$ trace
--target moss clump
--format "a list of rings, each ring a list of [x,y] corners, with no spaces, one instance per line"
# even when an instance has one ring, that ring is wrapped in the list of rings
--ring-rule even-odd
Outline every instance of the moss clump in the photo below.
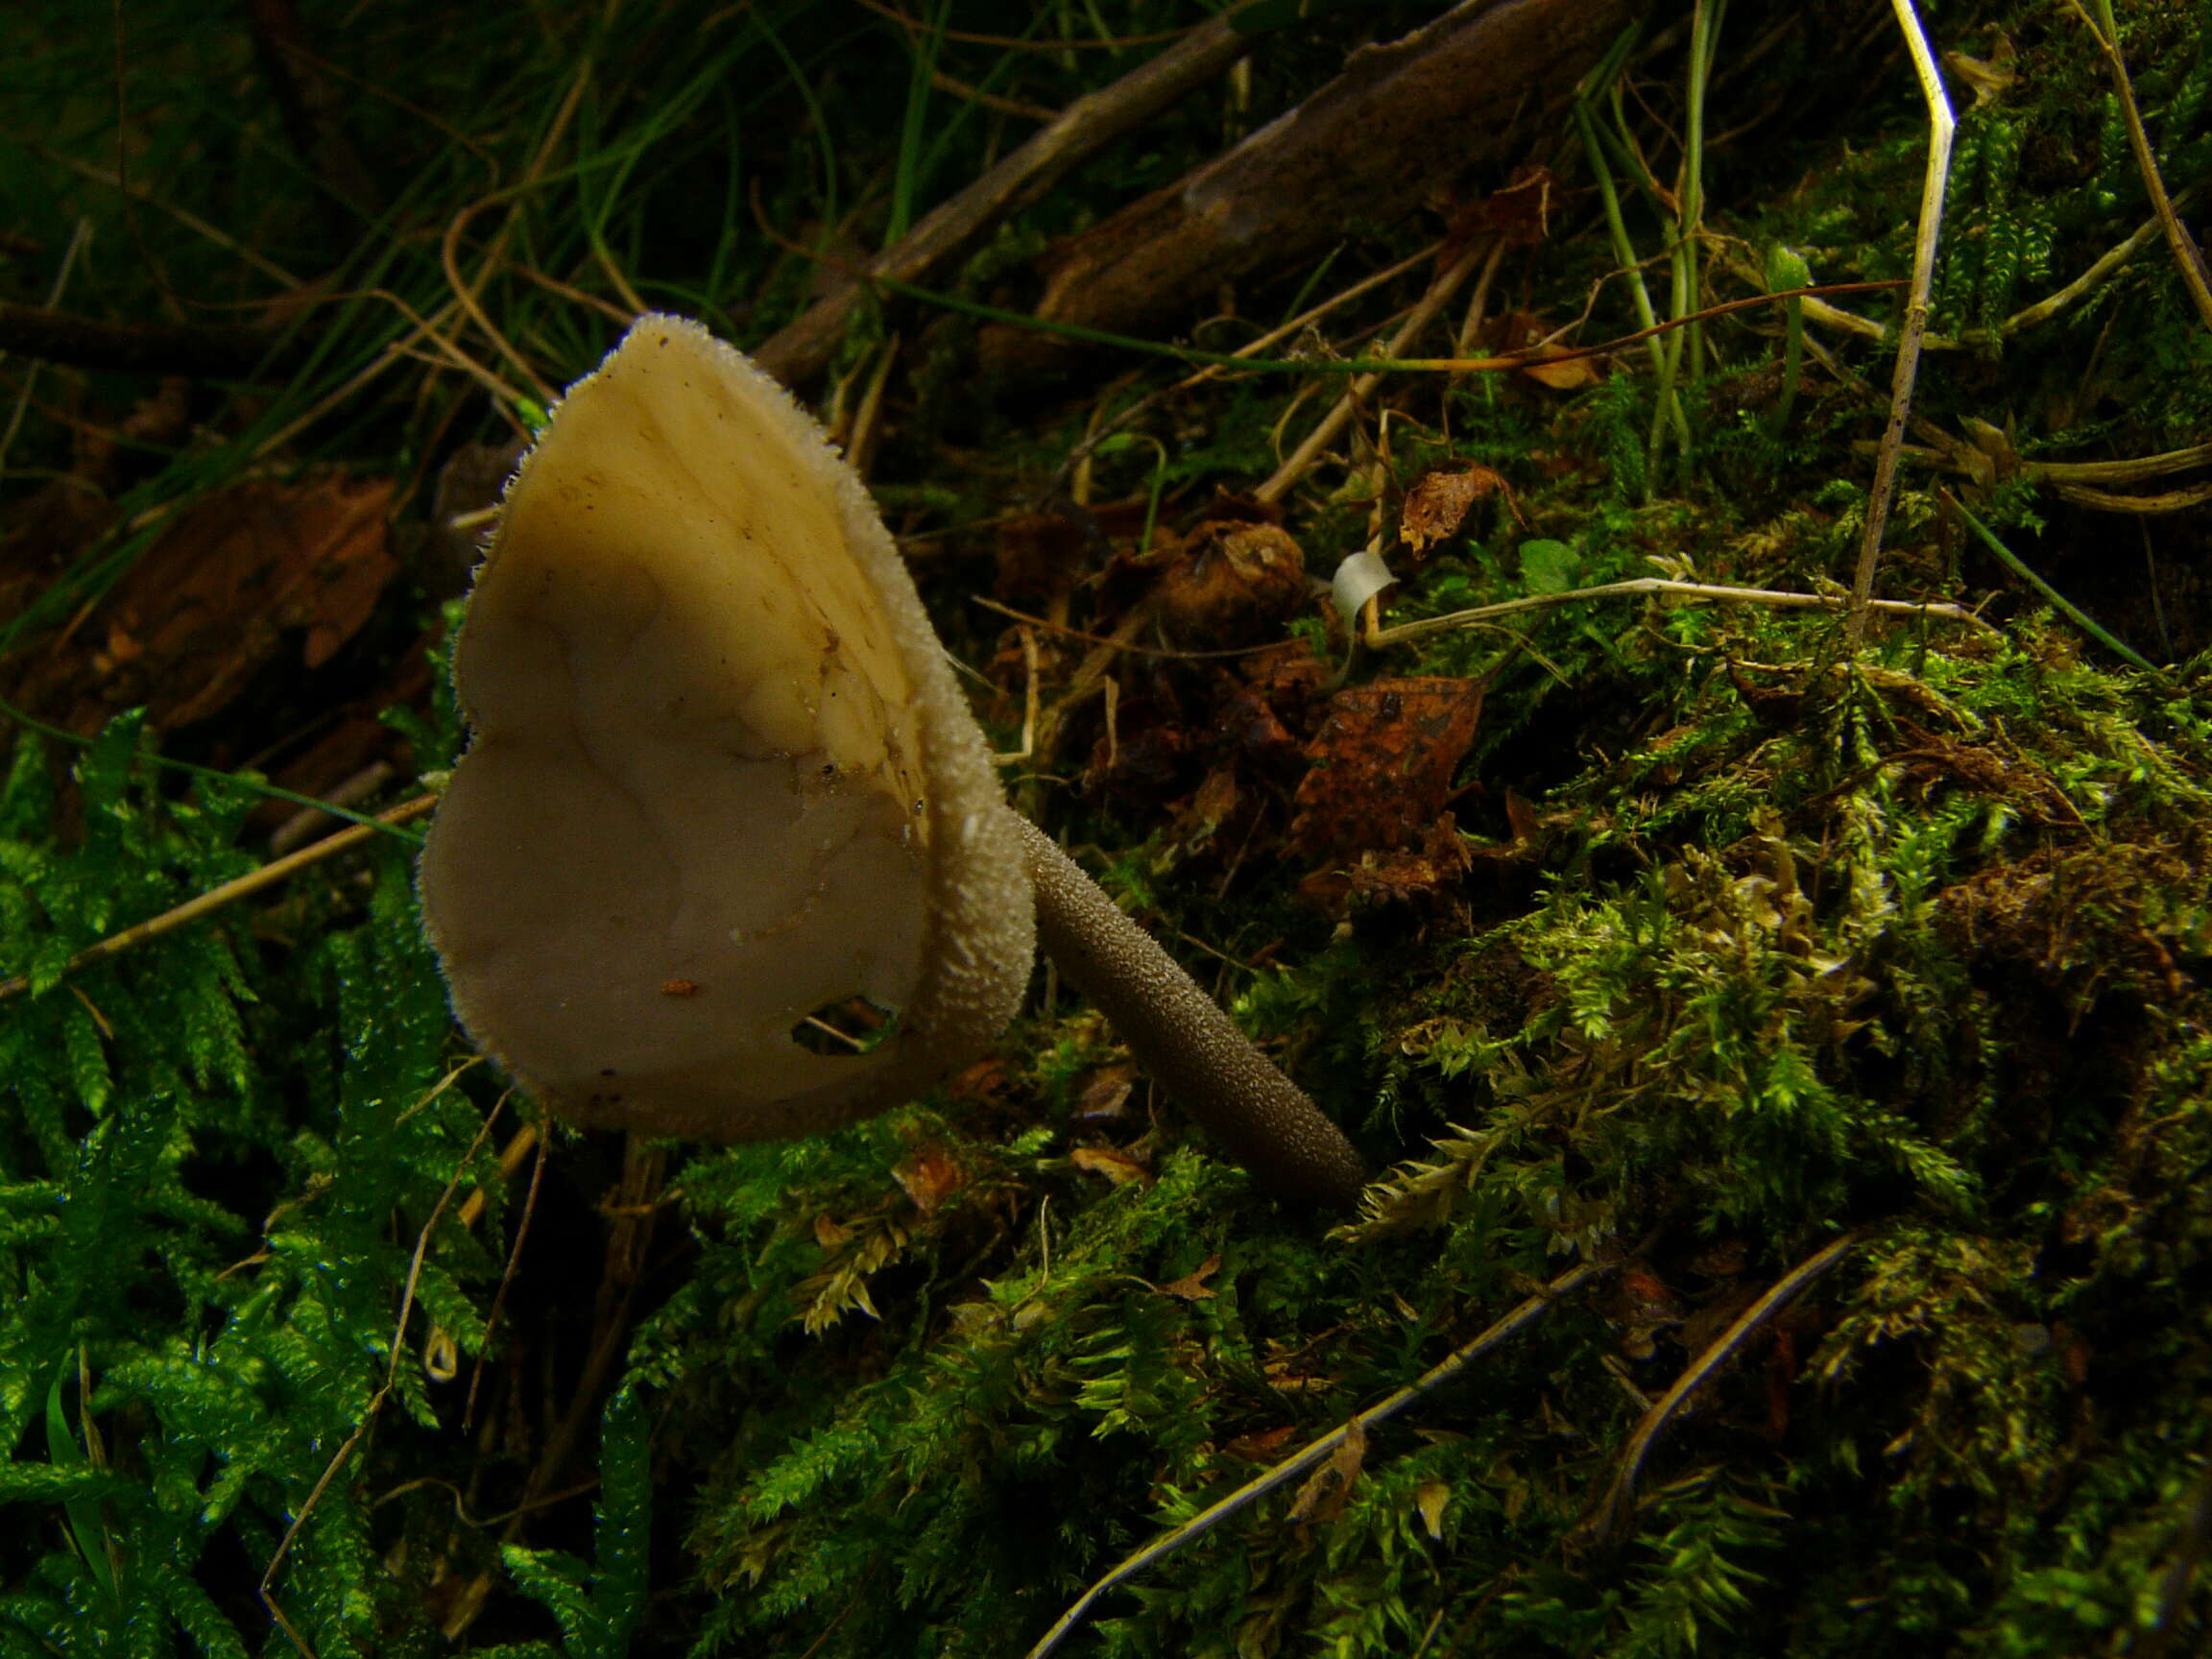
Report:
[[[440,634],[433,562],[379,589],[376,625],[312,674],[273,654],[251,697],[150,737],[139,715],[82,721],[82,750],[21,736],[0,785],[0,1654],[1022,1653],[1089,1583],[1362,1408],[1403,1387],[1577,1263],[1594,1280],[1332,1458],[1236,1511],[1102,1600],[1065,1650],[1102,1655],[2170,1654],[2201,1646],[2212,1483],[2212,684],[2200,440],[2212,379],[2195,309],[2156,238],[2097,267],[2149,215],[2106,71],[2072,12],[1993,5],[1936,19],[1966,112],[1924,363],[1880,590],[1982,615],[1877,621],[1863,650],[1831,613],[1640,598],[1495,613],[1479,625],[1356,652],[1324,605],[1261,653],[1162,637],[1146,615],[1163,570],[1266,520],[1312,573],[1379,541],[1393,623],[1654,574],[1824,594],[1851,568],[1866,518],[1896,297],[1885,289],[1700,317],[1662,374],[1640,340],[1578,370],[1389,376],[1314,470],[1251,498],[1435,270],[1428,242],[1507,230],[1488,313],[1448,319],[1485,352],[1570,325],[1588,343],[1641,327],[1624,265],[1679,259],[1681,293],[1647,291],[1664,322],[1756,298],[1791,257],[1820,281],[1890,280],[1906,271],[1926,137],[1887,9],[1723,19],[1709,74],[1684,55],[1719,7],[1664,9],[1589,84],[1584,116],[1530,136],[1546,168],[1400,227],[1356,228],[1330,263],[1224,292],[1208,347],[1237,348],[1336,293],[1344,301],[1271,348],[1316,369],[1185,380],[1183,364],[1081,366],[1051,389],[974,382],[970,323],[897,298],[846,339],[822,402],[864,455],[1017,782],[1358,1141],[1381,1178],[1342,1225],[1271,1204],[1157,1099],[1094,1014],[1042,984],[998,1051],[928,1099],[823,1141],[713,1151],[572,1134],[510,1094],[453,1030],[411,890],[412,848],[392,836],[72,972],[72,958],[259,863],[271,826],[242,761],[276,766],[379,705],[406,745],[369,750],[400,779],[450,759],[452,717],[411,642]],[[803,308],[817,269],[794,246],[868,250],[1141,49],[1006,44],[1079,11],[968,5],[896,19],[642,0],[530,36],[449,9],[378,8],[364,38],[394,79],[347,118],[382,200],[366,208],[238,94],[252,48],[199,13],[130,12],[123,149],[136,200],[85,186],[117,135],[85,99],[81,8],[33,7],[3,129],[51,135],[47,155],[0,146],[0,185],[54,249],[83,213],[105,252],[70,296],[123,319],[236,299],[312,318],[303,368],[268,393],[45,368],[28,393],[1,496],[0,689],[53,719],[112,711],[132,626],[100,607],[172,511],[244,473],[339,468],[393,483],[399,553],[444,533],[429,477],[460,447],[505,445],[545,393],[597,358],[630,292],[757,343]],[[1353,38],[1411,10],[1333,9],[1320,30],[1262,38],[1249,82],[1176,108],[938,277],[969,299],[1018,308],[1036,254],[1334,73]],[[2212,155],[2212,11],[2176,3],[2128,9],[2123,42],[2154,146],[2180,185]],[[1391,725],[1392,682],[1481,682],[1481,718],[1451,756]],[[2040,610],[1945,496],[2146,661],[2131,672]],[[1425,479],[1456,474],[1473,503],[1416,554],[1391,533]],[[1746,1323],[1770,1289],[1840,1238],[1847,1253],[1772,1316]],[[1149,0],[1092,20],[1128,37],[1200,21]],[[1675,222],[1694,164],[1704,221],[1694,257]],[[50,275],[0,267],[5,298],[39,301]]]

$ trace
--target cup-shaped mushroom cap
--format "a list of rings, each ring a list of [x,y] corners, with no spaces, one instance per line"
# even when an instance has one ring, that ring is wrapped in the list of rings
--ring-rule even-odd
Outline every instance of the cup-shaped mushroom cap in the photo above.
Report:
[[[859,480],[781,386],[693,322],[648,315],[597,371],[571,388],[512,483],[455,651],[455,685],[475,734],[442,801],[420,869],[424,913],[463,1022],[481,1045],[558,1112],[589,1123],[732,1141],[825,1130],[906,1098],[980,1053],[1011,1016],[1028,979],[1034,926],[1030,883],[985,745],[898,553]],[[887,1036],[862,1053],[800,1040],[810,1014],[857,998],[894,1016]]]

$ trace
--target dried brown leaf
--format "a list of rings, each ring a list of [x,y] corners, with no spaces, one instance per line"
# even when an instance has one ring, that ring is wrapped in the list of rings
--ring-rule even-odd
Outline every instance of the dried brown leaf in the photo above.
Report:
[[[1416,481],[1407,493],[1401,514],[1400,539],[1417,554],[1457,533],[1474,503],[1494,493],[1503,494],[1510,507],[1513,496],[1503,478],[1492,469],[1471,464],[1457,469],[1431,470]]]
[[[294,639],[306,668],[324,665],[367,621],[398,567],[389,545],[387,518],[395,483],[327,472],[289,484],[254,478],[201,496],[172,522],[89,617],[85,637],[101,643],[89,658],[60,654],[20,693],[83,730],[116,709],[143,702],[154,724],[169,730],[204,719],[228,706]]]
[[[1149,1169],[1136,1159],[1118,1151],[1101,1147],[1077,1147],[1070,1153],[1070,1161],[1077,1168],[1100,1175],[1116,1186],[1136,1182],[1147,1182],[1152,1178]]]
[[[1415,1492],[1415,1504],[1431,1539],[1441,1541],[1443,1537],[1442,1519],[1451,1495],[1449,1484],[1439,1480],[1424,1482]]]
[[[929,1214],[948,1197],[968,1183],[967,1171],[939,1145],[925,1143],[893,1169],[894,1178],[924,1216]]]
[[[1347,1505],[1351,1488],[1362,1469],[1367,1441],[1363,1427],[1355,1419],[1327,1461],[1302,1484],[1286,1518],[1294,1523],[1316,1521],[1326,1524],[1336,1519]]]
[[[1182,1278],[1158,1286],[1162,1293],[1188,1301],[1213,1299],[1217,1293],[1205,1286],[1204,1281],[1218,1271],[1221,1263],[1221,1257],[1217,1253],[1209,1257],[1200,1266]]]
[[[1309,750],[1310,769],[1298,787],[1290,842],[1293,850],[1333,858],[1362,850],[1390,851],[1420,842],[1441,816],[1455,770],[1474,740],[1483,693],[1479,683],[1446,677],[1387,678],[1338,692],[1331,701],[1329,715]]]

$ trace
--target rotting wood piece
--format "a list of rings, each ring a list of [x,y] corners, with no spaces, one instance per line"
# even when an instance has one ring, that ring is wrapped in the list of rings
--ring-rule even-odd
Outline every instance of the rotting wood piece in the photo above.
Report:
[[[0,350],[84,369],[145,374],[179,374],[197,379],[266,379],[285,377],[297,365],[294,349],[279,331],[257,327],[123,322],[99,319],[29,304],[0,301]]]
[[[930,212],[912,231],[867,265],[865,276],[918,282],[975,241],[988,228],[1037,200],[1075,165],[1223,71],[1249,51],[1256,35],[1238,29],[1231,16],[1242,4],[1198,27],[1173,46],[1110,85],[1082,97],[970,185]],[[865,290],[851,278],[760,346],[753,355],[761,368],[790,386],[802,385],[825,366]]]
[[[1041,320],[1140,335],[1162,332],[1186,316],[1225,279],[1295,264],[1354,228],[1399,219],[1442,191],[1503,169],[1540,130],[1544,112],[1561,103],[1633,14],[1624,0],[1471,0],[1397,42],[1360,49],[1336,78],[1297,108],[1180,180],[1151,194],[1046,254],[1046,290],[1034,314]],[[981,331],[977,349],[986,368],[1016,378],[1050,372],[1080,349],[1064,338],[995,324]]]

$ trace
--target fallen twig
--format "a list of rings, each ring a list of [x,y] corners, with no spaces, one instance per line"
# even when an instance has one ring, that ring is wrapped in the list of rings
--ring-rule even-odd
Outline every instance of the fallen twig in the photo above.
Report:
[[[72,956],[62,970],[63,977],[203,918],[244,897],[285,879],[307,866],[359,845],[385,830],[424,815],[436,805],[437,796],[425,793],[378,815],[372,823],[355,825],[198,896],[166,912],[98,942]],[[0,1001],[24,994],[31,984],[27,974],[0,980]]]
[[[1110,332],[1166,332],[1220,285],[1260,270],[1284,271],[1358,227],[1388,223],[1417,209],[1435,190],[1508,162],[1523,150],[1546,108],[1564,101],[1578,76],[1604,52],[1635,11],[1619,0],[1468,0],[1397,41],[1361,48],[1327,85],[1230,150],[1054,248],[1044,260],[1046,286],[1035,318]],[[976,354],[987,369],[1019,377],[1055,370],[1068,356],[1067,336],[1001,325],[981,331]]]
[[[1632,1515],[1635,1488],[1645,1456],[1689,1399],[1755,1334],[1821,1277],[1837,1265],[1861,1239],[1859,1232],[1840,1237],[1795,1268],[1754,1303],[1681,1374],[1674,1383],[1637,1424],[1604,1496],[1568,1536],[1569,1548],[1609,1550],[1623,1541]]]
[[[1864,532],[1853,585],[1849,637],[1854,649],[1863,641],[1874,583],[1929,315],[1937,243],[1956,122],[1924,31],[1910,0],[1892,0],[1930,111],[1930,143],[1915,246],[1912,275],[1897,352],[1889,415],[1869,493]]]
[[[1584,1263],[1560,1274],[1414,1382],[1343,1424],[1126,1558],[1086,1591],[1029,1650],[1026,1659],[1046,1659],[1082,1621],[1095,1602],[1114,1588],[1152,1567],[1234,1514],[1319,1466],[1350,1437],[1362,1434],[1464,1372],[1474,1362],[1539,1318],[1560,1299],[1613,1269],[1615,1263]]]
[[[128,373],[171,374],[211,379],[282,379],[292,373],[301,356],[301,345],[284,331],[260,327],[112,322],[27,304],[0,301],[0,351],[74,367]]]
[[[1255,491],[1255,498],[1267,506],[1281,500],[1312,465],[1323,449],[1345,429],[1361,404],[1381,382],[1381,374],[1366,374],[1353,381],[1330,411],[1276,471]],[[1385,349],[1389,357],[1403,356],[1480,260],[1486,258],[1485,278],[1494,274],[1506,243],[1498,237],[1485,248],[1479,242],[1470,244],[1455,261],[1439,271]]]
[[[1233,8],[1187,34],[1171,47],[1113,84],[1078,99],[969,186],[932,210],[901,240],[869,262],[863,276],[915,281],[959,252],[990,226],[1034,202],[1070,168],[1224,70],[1250,50],[1256,36],[1237,30]],[[759,366],[787,384],[803,383],[821,369],[867,290],[858,282],[824,300],[764,342],[753,355]]]
[[[1772,608],[1846,610],[1853,601],[1839,594],[1806,593],[1653,578],[1635,578],[1590,588],[1556,592],[1528,594],[1519,598],[1395,625],[1366,634],[1361,642],[1369,646],[1399,644],[1510,614],[1548,609],[1580,601],[1620,596],[1649,595],[1759,605]],[[1951,602],[1871,601],[1870,610],[1885,614],[1931,617],[1961,622],[1992,633],[1997,631],[1968,609]]]
[[[2087,27],[2107,62],[2134,157],[2186,290],[2206,327],[2212,327],[2212,284],[2208,284],[2205,263],[2191,235],[2179,220],[2173,201],[2168,195],[2138,109],[2128,69],[2117,40],[2116,19],[2109,0],[2097,0],[2098,14],[2094,19],[2078,0],[2066,0],[2069,6]]]
[[[1926,332],[1922,339],[1923,351],[1945,351],[1982,348],[2041,325],[2074,305],[2159,236],[2162,222],[2154,215],[2104,252],[2064,286],[2013,313],[1991,328],[1963,329],[1957,337]],[[1805,319],[1878,343],[1889,334],[1887,325],[1812,296],[1802,301]],[[2177,209],[2193,205],[2201,192],[2194,185],[2175,195],[2172,204]],[[1743,261],[1731,261],[1730,268],[1745,282],[1757,282],[1757,273]]]

